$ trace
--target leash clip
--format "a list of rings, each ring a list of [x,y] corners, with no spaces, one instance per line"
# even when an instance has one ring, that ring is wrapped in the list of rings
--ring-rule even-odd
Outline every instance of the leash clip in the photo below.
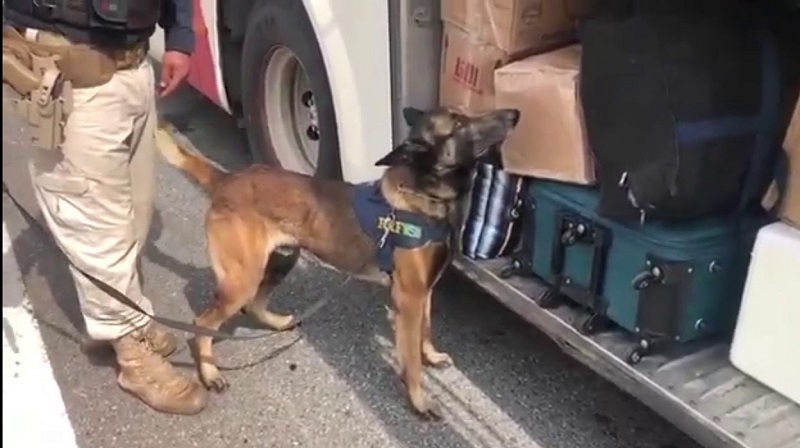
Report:
[[[386,217],[387,219],[384,231],[381,237],[378,242],[378,249],[382,249],[385,245],[391,230],[392,226],[396,221],[396,217],[393,209]]]

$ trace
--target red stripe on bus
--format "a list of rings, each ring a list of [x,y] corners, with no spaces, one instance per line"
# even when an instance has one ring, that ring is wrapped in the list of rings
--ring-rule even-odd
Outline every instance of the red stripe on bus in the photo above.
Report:
[[[193,27],[196,38],[196,44],[194,52],[191,58],[191,64],[188,79],[189,84],[218,105],[222,107],[217,86],[214,61],[212,55],[208,30],[205,24],[204,16],[201,4],[201,0],[193,0],[194,14]]]

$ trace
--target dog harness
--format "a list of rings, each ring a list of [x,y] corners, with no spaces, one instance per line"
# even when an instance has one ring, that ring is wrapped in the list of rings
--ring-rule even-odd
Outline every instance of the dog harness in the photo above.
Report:
[[[361,229],[374,240],[377,247],[377,264],[382,271],[389,273],[393,272],[393,253],[395,248],[414,249],[429,243],[447,243],[451,227],[445,219],[434,219],[421,214],[395,209],[389,204],[382,193],[379,180],[355,185],[352,206]]]

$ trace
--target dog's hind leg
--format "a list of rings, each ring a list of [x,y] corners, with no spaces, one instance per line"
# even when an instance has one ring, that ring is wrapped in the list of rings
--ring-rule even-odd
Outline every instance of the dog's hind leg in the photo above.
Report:
[[[299,250],[294,250],[291,254],[287,255],[281,254],[276,251],[272,253],[265,269],[264,276],[260,287],[255,299],[247,304],[243,309],[244,313],[264,325],[272,329],[279,331],[287,330],[293,326],[294,320],[294,316],[281,314],[268,310],[271,294],[274,289],[289,273],[296,263],[300,253]]]
[[[258,222],[247,222],[236,216],[211,218],[207,220],[207,234],[210,259],[217,280],[215,300],[208,308],[193,321],[198,326],[216,330],[236,313],[252,301],[257,292],[263,276],[267,259],[274,248],[270,243],[262,224]],[[194,339],[193,346],[200,380],[207,388],[221,391],[229,385],[220,373],[215,363],[212,348],[213,342],[211,337],[197,335]]]
[[[195,325],[216,330],[239,310],[240,306],[233,304],[234,301],[246,301],[255,294],[258,288],[244,289],[228,283],[218,287],[214,302],[209,308],[194,320]],[[194,339],[193,346],[200,380],[207,388],[221,391],[228,387],[229,383],[221,374],[217,368],[213,353],[213,341],[211,337],[197,335]]]

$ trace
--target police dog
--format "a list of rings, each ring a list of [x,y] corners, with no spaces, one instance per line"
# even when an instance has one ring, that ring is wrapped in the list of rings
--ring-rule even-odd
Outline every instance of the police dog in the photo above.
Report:
[[[200,156],[176,143],[162,124],[159,134],[159,146],[166,159],[186,173],[205,189],[211,201],[205,223],[210,262],[216,277],[216,293],[212,304],[194,320],[196,325],[215,330],[240,310],[274,331],[294,327],[294,316],[275,313],[267,308],[269,294],[282,276],[271,271],[268,262],[276,249],[288,247],[299,249],[338,270],[391,288],[395,348],[402,377],[412,407],[422,418],[439,418],[440,414],[425,396],[422,386],[423,363],[443,368],[452,364],[451,356],[436,349],[431,339],[431,298],[434,287],[451,259],[452,238],[412,248],[394,248],[391,254],[393,269],[383,273],[376,262],[377,243],[360,226],[352,206],[355,185],[344,182],[320,179],[264,165],[254,165],[239,172],[225,173]],[[512,109],[502,109],[471,117],[446,108],[424,111],[407,107],[403,112],[410,129],[409,136],[375,164],[388,167],[376,186],[392,209],[418,214],[428,218],[449,221],[450,236],[458,223],[458,208],[471,183],[471,172],[478,159],[509,136],[519,120],[520,112]],[[212,337],[196,336],[192,342],[200,380],[208,388],[220,391],[229,386],[214,363],[212,352]]]

